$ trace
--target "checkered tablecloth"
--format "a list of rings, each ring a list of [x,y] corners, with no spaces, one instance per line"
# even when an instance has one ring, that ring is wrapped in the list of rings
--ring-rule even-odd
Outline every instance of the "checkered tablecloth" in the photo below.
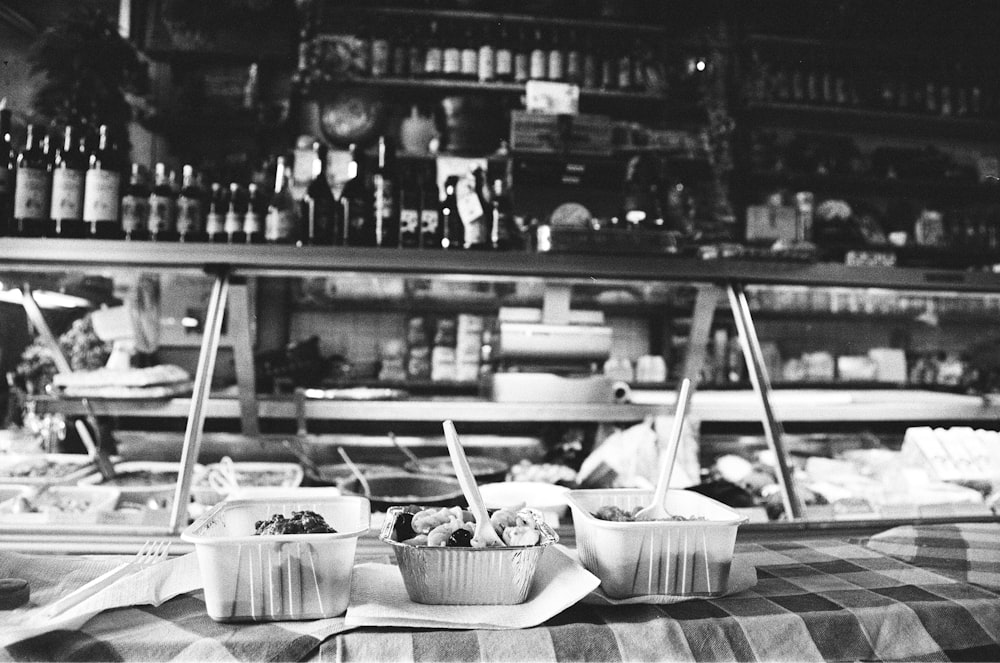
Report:
[[[515,631],[397,631],[368,628],[341,634],[322,643],[318,655],[321,660],[356,661],[486,661],[509,660],[555,661],[576,660],[600,661],[669,660],[714,661],[1000,660],[1000,593],[903,562],[862,545],[835,540],[740,544],[736,554],[748,556],[757,567],[758,585],[741,594],[716,600],[698,600],[666,606],[641,605],[600,607],[578,604],[540,627]]]
[[[180,595],[157,607],[125,608],[101,613],[78,630],[57,632],[0,649],[0,660],[155,661],[181,660],[234,661],[336,660],[341,661],[483,661],[752,660],[835,661],[880,660],[1000,660],[1000,590],[968,582],[952,568],[941,569],[938,555],[925,567],[927,546],[913,545],[924,552],[906,561],[859,543],[828,539],[738,544],[737,553],[755,564],[759,583],[750,591],[717,600],[696,600],[670,605],[601,606],[577,604],[538,627],[518,630],[452,630],[365,628],[327,636],[307,633],[311,623],[218,624],[208,617],[199,593]],[[956,540],[937,529],[918,527],[913,531],[914,541],[937,541],[936,548],[949,549]],[[998,529],[975,534],[985,547],[993,535],[994,547],[999,547]],[[954,549],[969,550],[970,531],[964,529]],[[872,537],[875,548],[886,537]],[[906,534],[896,531],[897,545]]]

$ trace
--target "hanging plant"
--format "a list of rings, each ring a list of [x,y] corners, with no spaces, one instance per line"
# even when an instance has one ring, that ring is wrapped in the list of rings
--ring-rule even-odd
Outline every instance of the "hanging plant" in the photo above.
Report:
[[[28,55],[32,73],[44,74],[45,80],[34,96],[34,111],[56,126],[69,125],[92,128],[106,123],[116,137],[125,138],[129,121],[142,119],[150,112],[144,97],[149,88],[148,68],[142,56],[130,42],[119,35],[116,22],[103,11],[88,6],[71,11],[42,33],[31,47]]]

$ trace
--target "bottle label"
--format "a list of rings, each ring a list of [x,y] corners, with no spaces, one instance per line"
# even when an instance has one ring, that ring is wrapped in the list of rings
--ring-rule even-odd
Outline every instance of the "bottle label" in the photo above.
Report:
[[[547,78],[547,60],[546,53],[540,49],[534,49],[531,53],[529,74],[531,79],[538,80],[543,80]]]
[[[461,62],[460,66],[462,75],[466,77],[476,78],[478,73],[478,53],[476,49],[470,48],[464,48],[461,52]]]
[[[177,218],[176,223],[177,231],[181,234],[196,233],[200,231],[202,227],[202,212],[200,202],[196,198],[184,195],[177,198]]]
[[[210,212],[206,217],[205,229],[207,234],[212,235],[220,234],[225,232],[224,217],[221,213]]]
[[[176,230],[175,205],[173,199],[168,196],[152,194],[150,198],[148,229],[150,233],[172,232]]]
[[[244,220],[242,216],[235,212],[228,210],[224,218],[223,228],[224,232],[230,236],[244,229]]]
[[[426,209],[421,211],[420,216],[420,232],[423,237],[428,238],[433,238],[439,233],[439,212],[435,209]]]
[[[441,49],[437,47],[429,47],[426,51],[423,70],[425,74],[437,74],[441,73],[443,55]]]
[[[456,47],[444,48],[442,59],[442,72],[445,74],[459,74],[461,71],[461,51]]]
[[[48,174],[44,169],[30,168],[18,168],[16,178],[14,208],[14,218],[20,218],[39,219],[46,218],[50,210],[50,206],[48,182]]]
[[[123,197],[121,205],[122,211],[122,226],[126,234],[130,234],[142,229],[148,228],[150,211],[149,197],[141,196],[127,195]]]
[[[483,81],[488,81],[493,79],[496,74],[496,59],[494,49],[488,45],[483,45],[478,52],[478,61],[477,65],[478,75],[478,80]]]
[[[248,235],[257,234],[262,231],[262,224],[261,215],[256,212],[251,210],[246,213],[244,217],[243,228],[244,232]]]
[[[513,59],[512,52],[507,48],[501,48],[496,51],[494,64],[495,70],[496,77],[510,77],[513,72]]]
[[[295,224],[295,216],[293,212],[289,210],[282,210],[271,208],[268,212],[266,219],[265,236],[265,240],[273,242],[280,241],[288,239],[292,236]]]
[[[411,247],[417,245],[420,232],[420,215],[418,209],[408,208],[402,208],[400,211],[400,244],[406,246]]]
[[[526,53],[520,52],[514,58],[514,79],[518,82],[523,82],[529,79],[530,70],[529,63],[529,59]]]
[[[58,168],[53,171],[52,190],[52,202],[51,215],[52,219],[69,220],[77,220],[82,219],[83,212],[84,184],[84,177],[83,172],[66,168]]]
[[[552,80],[562,80],[564,73],[564,65],[562,52],[557,50],[553,50],[549,52],[548,59],[548,77]]]
[[[119,188],[120,184],[120,176],[117,172],[100,169],[92,169],[87,171],[85,179],[84,211],[83,217],[86,222],[118,221],[120,198]]]
[[[465,244],[469,246],[483,244],[486,240],[484,217],[484,208],[479,198],[474,191],[468,190],[458,193],[456,206],[459,218],[465,228]]]

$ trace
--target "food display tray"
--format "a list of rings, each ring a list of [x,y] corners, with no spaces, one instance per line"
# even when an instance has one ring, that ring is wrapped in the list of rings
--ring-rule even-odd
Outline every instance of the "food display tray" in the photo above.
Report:
[[[36,486],[47,485],[71,485],[94,471],[94,465],[88,456],[77,454],[41,454],[0,454],[0,484],[15,484]]]
[[[46,489],[44,493],[36,497],[38,490],[34,487],[23,487],[19,494],[0,502],[0,523],[21,526],[77,525],[100,523],[103,515],[114,511],[119,498],[119,492],[116,488],[100,486],[53,486]],[[21,496],[39,507],[37,511],[19,512],[15,505]]]

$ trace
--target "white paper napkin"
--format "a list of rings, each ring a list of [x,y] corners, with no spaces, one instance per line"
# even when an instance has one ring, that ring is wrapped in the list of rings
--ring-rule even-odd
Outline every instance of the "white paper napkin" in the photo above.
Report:
[[[76,629],[104,610],[133,605],[159,605],[175,596],[203,588],[196,555],[192,553],[164,561],[125,577],[54,618],[47,618],[43,613],[50,604],[105,572],[133,558],[120,556],[78,557],[31,555],[0,552],[0,577],[17,577],[28,580],[32,595],[28,604],[10,611],[0,611],[0,647],[40,634],[59,629]]]
[[[399,568],[388,564],[362,564],[355,567],[350,603],[346,615],[346,623],[351,626],[390,626],[447,629],[515,629],[535,626],[558,614],[581,599],[598,586],[600,580],[569,557],[561,546],[550,546],[541,557],[527,601],[518,605],[451,606],[447,605],[428,605],[412,602],[407,595]]]
[[[671,604],[700,599],[706,597],[694,596],[662,595],[643,595],[621,599],[609,597],[598,587],[586,596],[581,602],[596,605],[662,604]],[[737,555],[733,559],[727,586],[724,592],[711,598],[733,595],[754,587],[757,583],[756,567],[745,557]],[[575,550],[567,552],[574,560],[578,559]]]

